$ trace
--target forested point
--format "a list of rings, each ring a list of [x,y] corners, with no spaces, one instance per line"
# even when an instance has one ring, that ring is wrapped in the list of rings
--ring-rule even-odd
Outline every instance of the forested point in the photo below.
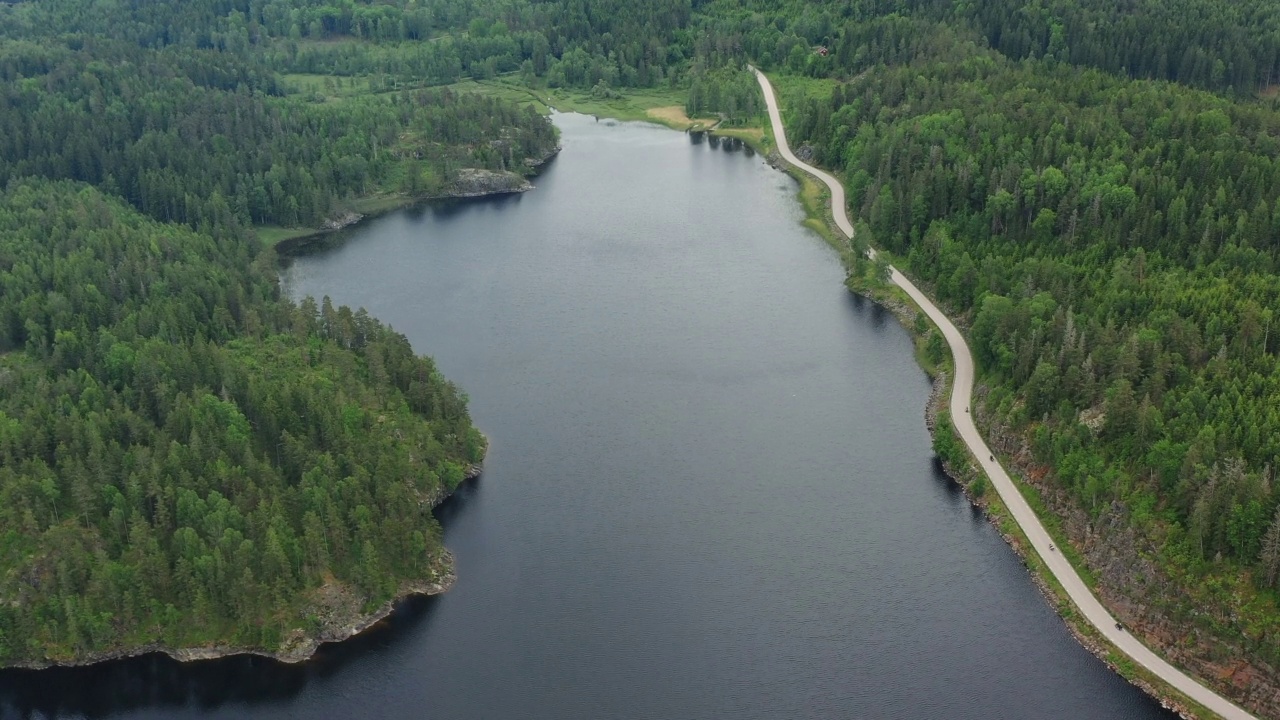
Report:
[[[514,97],[458,92],[455,82],[501,78],[504,88],[577,89],[604,98],[642,88],[679,97],[689,115],[758,123],[763,105],[745,63],[767,70],[780,88],[789,135],[846,182],[851,211],[874,241],[967,325],[980,368],[987,428],[1094,542],[1086,554],[1100,594],[1126,608],[1138,633],[1148,626],[1173,659],[1265,715],[1280,672],[1280,374],[1277,370],[1280,238],[1280,6],[1261,0],[1060,1],[798,0],[204,0],[139,3],[45,0],[0,5],[0,179],[8,184],[0,302],[3,399],[4,554],[0,555],[0,661],[75,653],[187,631],[165,620],[200,608],[209,623],[174,643],[229,636],[265,648],[328,577],[380,598],[439,551],[434,526],[418,504],[402,505],[409,540],[355,514],[430,494],[432,476],[447,484],[480,448],[455,391],[393,334],[359,314],[280,300],[268,258],[248,239],[252,225],[314,225],[368,194],[430,195],[463,168],[522,171],[556,144],[553,128]],[[382,442],[390,426],[434,451],[403,454]],[[370,469],[394,461],[408,472],[387,477]]]
[[[145,218],[121,202],[83,184],[37,180],[12,183],[0,198],[0,349],[0,449],[0,659],[8,663],[73,659],[87,652],[159,642],[174,648],[223,644],[271,650],[295,627],[310,631],[318,621],[315,590],[339,582],[371,607],[393,597],[403,585],[442,573],[440,533],[429,511],[483,457],[484,439],[470,424],[463,395],[401,337],[362,312],[308,301],[297,307],[279,298],[272,267],[254,262],[254,243],[244,235],[213,237]]]

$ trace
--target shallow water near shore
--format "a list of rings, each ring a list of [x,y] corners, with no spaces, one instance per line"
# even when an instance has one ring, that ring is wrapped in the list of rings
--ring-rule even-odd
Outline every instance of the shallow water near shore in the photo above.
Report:
[[[923,418],[930,383],[914,363],[909,336],[886,311],[845,291],[836,253],[803,227],[794,181],[753,155],[653,126],[558,114],[564,149],[526,195],[428,206],[392,213],[326,238],[283,269],[287,290],[363,307],[401,331],[470,395],[473,418],[492,441],[484,475],[438,509],[459,578],[446,595],[406,602],[390,622],[346,643],[324,646],[314,662],[290,667],[255,657],[186,665],[152,656],[82,669],[0,673],[0,717],[241,718],[1172,718],[1076,644],[997,533],[937,468]]]

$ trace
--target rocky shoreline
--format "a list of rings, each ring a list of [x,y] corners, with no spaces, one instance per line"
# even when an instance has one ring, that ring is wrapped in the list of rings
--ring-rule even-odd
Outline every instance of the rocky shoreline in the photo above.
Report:
[[[1140,677],[1126,675],[1113,661],[1112,651],[1089,633],[1087,624],[1083,627],[1078,619],[1069,618],[1063,611],[1063,602],[1070,603],[1048,583],[1043,573],[1032,566],[1028,549],[1018,537],[1006,531],[1001,524],[1002,517],[991,512],[986,494],[978,495],[973,492],[971,484],[963,479],[976,477],[977,471],[972,467],[962,469],[953,467],[948,461],[940,460],[943,470],[960,488],[970,503],[981,510],[984,517],[1000,535],[1020,559],[1033,583],[1079,644],[1119,675],[1157,701],[1164,708],[1187,720],[1197,720],[1198,716],[1181,702]],[[939,413],[946,409],[949,394],[946,373],[941,373],[932,378],[932,388],[926,408],[926,423],[932,435],[936,430],[936,421]]]
[[[220,645],[211,647],[187,648],[173,648],[157,643],[90,654],[73,660],[17,663],[7,667],[36,670],[57,667],[80,667],[153,654],[163,654],[179,662],[190,662],[219,659],[239,655],[257,656],[288,664],[295,664],[311,659],[322,644],[340,642],[360,634],[390,617],[401,602],[411,597],[441,594],[451,588],[456,580],[452,554],[445,548],[439,556],[439,570],[432,579],[405,582],[394,597],[368,613],[353,608],[353,599],[338,585],[326,585],[316,590],[318,604],[328,606],[329,610],[348,611],[345,617],[328,619],[314,635],[308,635],[300,629],[292,631],[284,640],[280,649],[276,651]],[[443,491],[424,499],[424,504],[434,508],[451,496],[453,492]],[[482,474],[482,464],[472,464],[465,468],[464,483],[474,480]]]
[[[347,211],[326,220],[312,232],[282,241],[276,248],[284,250],[311,242],[317,238],[354,226],[367,219],[389,211],[424,202],[452,200],[467,200],[524,193],[537,188],[527,178],[537,176],[543,167],[558,155],[562,147],[557,145],[538,158],[524,158],[523,163],[526,174],[521,174],[510,171],[493,171],[476,168],[463,168],[458,170],[458,176],[448,188],[438,193],[413,196],[404,195],[399,202],[394,202],[386,209],[368,214]]]
[[[1150,539],[1134,530],[1127,518],[1130,509],[1116,501],[1092,519],[1059,487],[1050,481],[1051,469],[1034,463],[1027,439],[1007,429],[987,412],[985,391],[980,387],[974,398],[975,418],[1011,470],[1015,470],[1019,479],[1036,489],[1049,512],[1061,520],[1063,533],[1097,577],[1094,591],[1128,630],[1170,660],[1204,680],[1212,689],[1260,717],[1280,717],[1280,672],[1258,659],[1249,659],[1246,648],[1178,621],[1158,599],[1173,583],[1152,560],[1159,552]],[[1126,678],[1184,718],[1217,717],[1213,713],[1199,714],[1154,688],[1141,678]],[[1066,622],[1081,643],[1118,671],[1092,637],[1070,620]],[[1038,584],[1042,582],[1036,573],[1032,573]]]
[[[462,168],[457,171],[457,176],[448,189],[438,194],[423,196],[420,200],[466,199],[524,193],[535,188],[524,176],[508,171],[493,171],[475,168]]]
[[[1200,717],[1179,699],[1171,697],[1164,690],[1140,677],[1125,673],[1115,664],[1110,647],[1098,641],[1080,621],[1067,616],[1063,611],[1064,600],[1033,565],[1027,548],[1017,536],[1006,531],[1001,525],[1002,516],[992,513],[988,496],[975,494],[970,483],[979,474],[974,467],[958,468],[942,459],[941,464],[946,475],[959,486],[971,505],[982,510],[984,518],[991,524],[1022,561],[1033,583],[1059,616],[1078,643],[1119,675],[1157,701],[1161,706],[1187,720],[1196,720]],[[931,389],[925,410],[926,425],[932,436],[937,430],[936,426],[939,413],[947,409],[949,401],[949,377],[944,371],[931,375]],[[896,317],[902,326],[914,335],[915,308],[892,297],[883,297],[873,292],[857,292],[862,296],[886,309]],[[1008,438],[994,437],[989,423],[982,423],[984,433],[1003,448]],[[1028,473],[1023,463],[1015,462],[1009,466],[1025,479]],[[975,399],[975,419],[982,419],[982,399]],[[1072,537],[1074,543],[1079,539]]]
[[[1106,599],[1109,608],[1151,646],[1208,679],[1218,692],[1241,703],[1244,699],[1253,711],[1280,718],[1280,675],[1241,661],[1229,667],[1192,656],[1178,641],[1168,622],[1150,622],[1146,615],[1153,611],[1102,582],[1094,591]],[[988,494],[974,491],[973,481],[980,473],[972,463],[960,469],[943,460],[943,471],[959,486],[973,506],[982,510],[983,514],[1024,563],[1033,582],[1082,647],[1103,661],[1108,667],[1178,716],[1191,720],[1201,717],[1199,706],[1193,707],[1179,694],[1163,684],[1152,683],[1129,668],[1116,665],[1113,647],[1097,639],[1090,624],[1070,615],[1070,600],[1047,580],[1037,558],[1032,558],[1019,537],[1002,528],[1003,516],[992,512]],[[1020,480],[1046,492],[1029,460],[1025,439],[1011,438],[981,415],[985,391],[978,387],[974,401],[974,418]],[[1089,566],[1104,564],[1104,576],[1117,557],[1099,558],[1099,533],[1090,522],[1079,522],[1078,512],[1058,493],[1046,498],[1052,512],[1066,523],[1069,542],[1090,558]],[[849,286],[850,290],[890,311],[913,337],[920,338],[914,326],[918,310],[913,304],[872,287]],[[925,421],[932,437],[937,431],[937,418],[949,403],[949,387],[947,373],[930,373],[932,387],[925,411]],[[795,169],[781,158],[776,150],[770,150],[765,157],[769,165],[795,175]],[[842,237],[826,213],[817,216],[834,237]],[[1136,545],[1130,542],[1129,549],[1138,552]]]

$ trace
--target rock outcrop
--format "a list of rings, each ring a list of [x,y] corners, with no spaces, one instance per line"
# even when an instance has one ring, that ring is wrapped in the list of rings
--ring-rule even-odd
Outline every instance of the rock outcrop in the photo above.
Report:
[[[439,196],[449,198],[469,198],[526,192],[534,187],[529,181],[520,175],[507,171],[493,171],[475,168],[465,168],[458,171],[457,176]]]
[[[69,661],[65,660],[19,663],[15,667],[38,669],[56,666],[83,666],[155,653],[164,654],[181,662],[216,659],[236,655],[255,655],[286,663],[297,663],[309,660],[323,643],[340,642],[363,632],[389,617],[401,601],[412,596],[440,594],[448,590],[456,580],[452,554],[443,549],[435,561],[429,577],[403,582],[394,597],[371,611],[364,611],[363,598],[342,582],[329,582],[311,591],[305,615],[317,619],[317,628],[309,633],[301,629],[295,629],[288,633],[276,651],[220,645],[194,648],[171,648],[159,642],[91,654]],[[430,509],[437,506],[451,495],[452,491],[442,487],[421,502]],[[482,473],[482,464],[476,463],[464,467],[464,482],[476,479]]]
[[[347,211],[336,217],[325,220],[322,226],[322,230],[327,231],[335,231],[355,224],[364,218],[363,214]]]

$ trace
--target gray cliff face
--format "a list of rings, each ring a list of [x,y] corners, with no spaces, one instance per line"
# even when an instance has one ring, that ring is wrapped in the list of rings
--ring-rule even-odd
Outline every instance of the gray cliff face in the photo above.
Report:
[[[559,153],[563,147],[556,145],[539,157],[528,157],[524,158],[523,163],[528,170],[537,171]]]
[[[507,171],[495,171],[473,168],[465,168],[458,171],[456,178],[442,195],[462,198],[525,192],[533,189],[533,185],[520,175]]]

